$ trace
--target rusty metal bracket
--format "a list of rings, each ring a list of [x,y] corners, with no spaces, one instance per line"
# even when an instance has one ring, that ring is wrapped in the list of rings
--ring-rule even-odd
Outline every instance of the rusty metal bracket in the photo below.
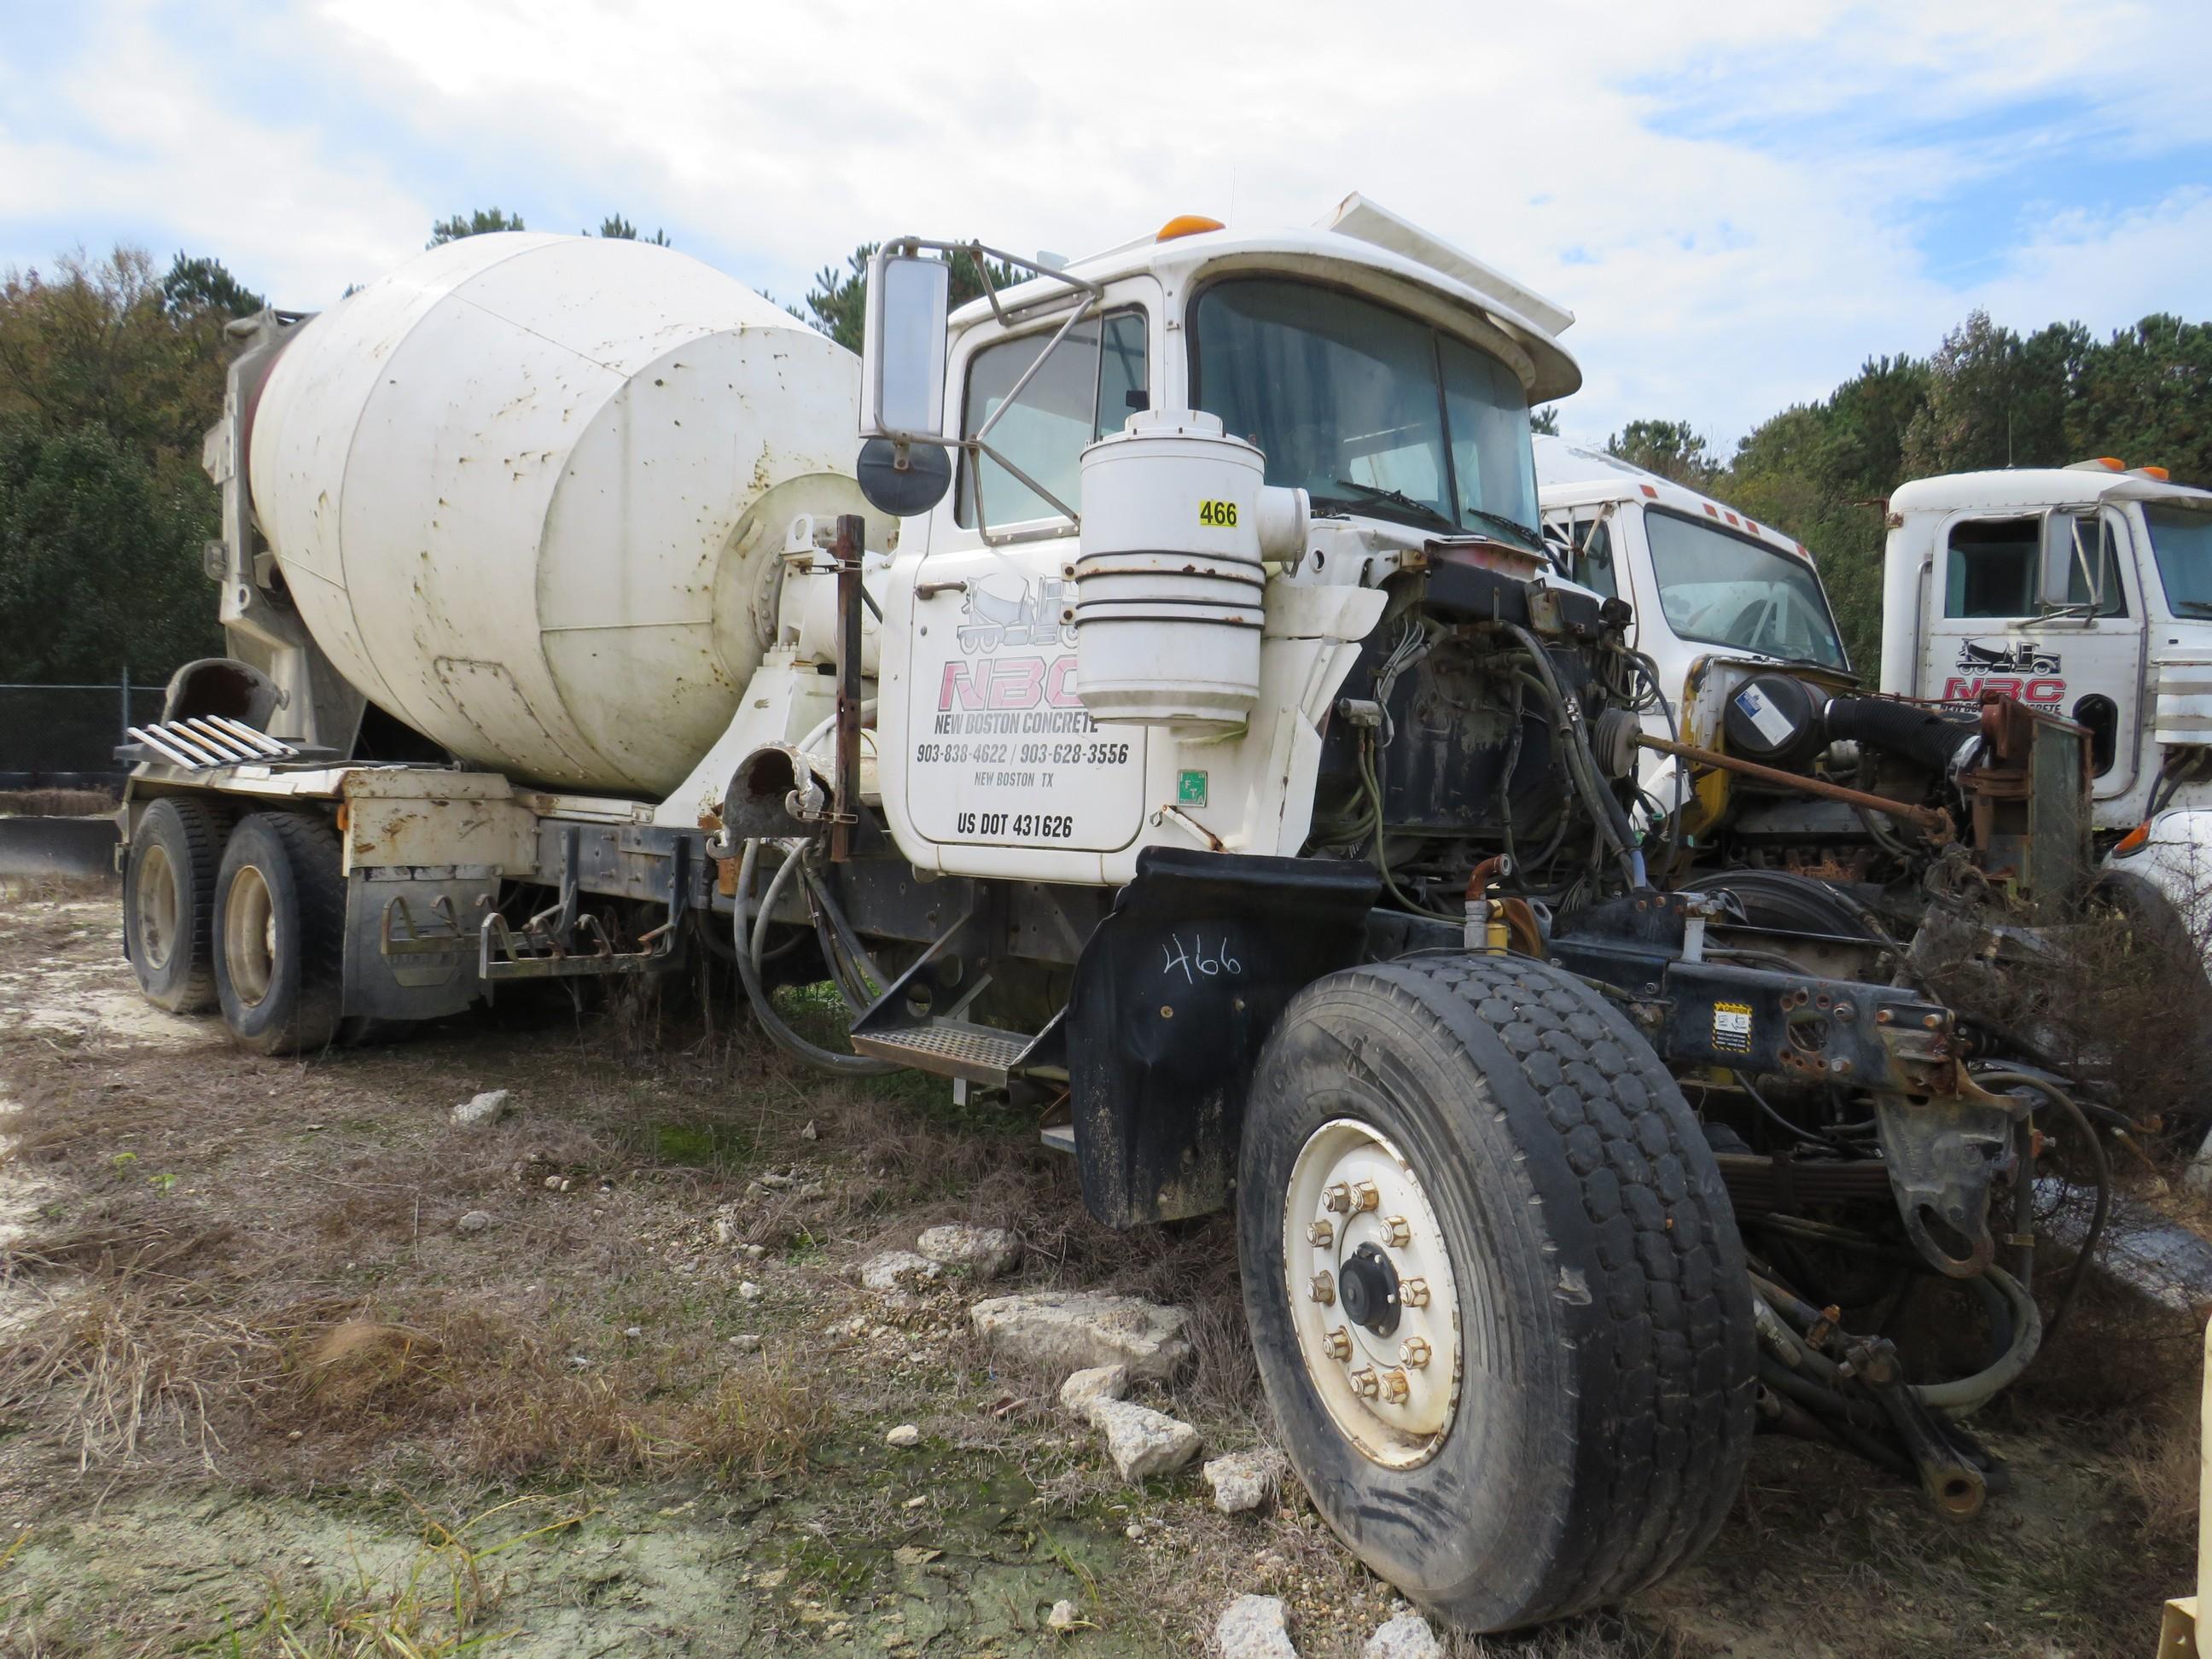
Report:
[[[2024,1103],[1990,1095],[1967,1079],[1961,1069],[1958,1091],[1918,1100],[1899,1094],[1880,1094],[1874,1102],[1881,1143],[1894,1197],[1906,1232],[1924,1260],[1948,1277],[1978,1278],[1993,1264],[1996,1246],[1989,1227],[1990,1190],[1998,1166],[2011,1148],[2014,1120],[2027,1109]]]
[[[1635,741],[1642,746],[1703,766],[1731,771],[1808,794],[1863,807],[1917,825],[1938,842],[1954,840],[1956,831],[1948,811],[1923,807],[1755,763],[1699,746],[1639,732]]]
[[[487,910],[477,929],[477,974],[485,981],[649,973],[672,966],[680,958],[681,927],[690,896],[693,842],[679,837],[668,849],[667,919],[641,936],[642,951],[618,951],[596,915],[580,909],[575,883],[576,836],[572,830],[564,839],[562,902],[531,918],[518,933],[495,908]],[[589,936],[593,948],[581,952],[574,948],[578,935]]]
[[[852,855],[852,830],[858,819],[862,707],[862,678],[865,520],[858,514],[842,514],[836,520],[834,548],[839,621],[839,643],[836,684],[834,799],[830,823],[830,857],[833,862],[848,862]]]
[[[386,906],[380,920],[380,950],[382,956],[422,955],[450,955],[465,950],[470,943],[448,897],[441,896],[434,902],[433,913],[444,926],[445,932],[426,932],[416,924],[404,896],[395,896]],[[404,931],[395,933],[395,920]]]

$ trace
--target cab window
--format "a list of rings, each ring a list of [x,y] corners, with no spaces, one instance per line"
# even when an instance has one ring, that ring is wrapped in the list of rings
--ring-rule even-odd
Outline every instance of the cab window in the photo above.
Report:
[[[1956,618],[2028,617],[2036,613],[2037,580],[2042,560],[2042,521],[2038,516],[1967,520],[1953,525],[1949,532],[1946,566],[1944,615]]]
[[[2087,614],[2106,617],[2125,616],[2126,609],[2112,520],[2101,514],[2054,514],[2048,522],[2049,559],[2061,574],[2051,585],[2052,590],[2064,594],[2063,604]]]
[[[1562,517],[1547,519],[1545,527],[1547,544],[1562,574],[1570,580],[1607,597],[1618,597],[1620,592],[1613,552],[1610,515],[1596,510],[1586,509]]]
[[[1069,331],[987,435],[985,442],[1071,508],[1079,506],[1080,451],[1099,437],[1119,430],[1131,413],[1148,406],[1148,370],[1145,317],[1129,308],[1084,320]],[[1059,331],[1057,324],[988,346],[969,359],[963,405],[963,435],[974,438],[1000,406]],[[963,456],[956,501],[956,521],[965,527],[975,525],[975,491],[980,485],[985,523],[993,526],[1059,516],[1058,509],[996,461],[985,456],[971,477],[969,461]]]

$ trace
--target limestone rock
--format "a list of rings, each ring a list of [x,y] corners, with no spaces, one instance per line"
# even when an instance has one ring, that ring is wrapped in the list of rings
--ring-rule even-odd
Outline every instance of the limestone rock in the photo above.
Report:
[[[890,1291],[900,1289],[903,1282],[933,1280],[940,1276],[943,1269],[937,1262],[911,1251],[894,1250],[879,1254],[862,1264],[859,1276],[864,1287],[875,1291]]]
[[[489,1229],[494,1224],[494,1218],[487,1212],[475,1210],[465,1213],[456,1224],[458,1231],[465,1234],[476,1234]]]
[[[453,1107],[450,1119],[456,1127],[488,1127],[507,1115],[510,1109],[510,1091],[503,1089],[479,1092],[468,1101]]]
[[[916,1247],[921,1255],[943,1265],[969,1267],[979,1279],[996,1279],[1019,1265],[1021,1248],[1018,1239],[1006,1230],[954,1224],[930,1227],[921,1233]]]
[[[1206,1462],[1201,1472],[1212,1489],[1215,1507],[1224,1514],[1237,1514],[1256,1509],[1272,1498],[1287,1466],[1282,1454],[1269,1447],[1228,1455]]]
[[[1213,1632],[1213,1644],[1221,1659],[1297,1659],[1297,1651],[1287,1633],[1284,1603],[1279,1598],[1247,1594],[1235,1598],[1223,1612]]]
[[[912,1424],[903,1424],[894,1427],[886,1433],[884,1442],[887,1446],[897,1449],[908,1449],[918,1444],[921,1436],[918,1425]]]
[[[1363,1659],[1444,1659],[1445,1648],[1425,1620],[1418,1613],[1407,1612],[1395,1616],[1376,1630],[1363,1649]]]
[[[1042,1370],[1064,1374],[1087,1368],[1125,1364],[1131,1380],[1168,1382],[1190,1361],[1193,1351],[1182,1333],[1188,1316],[1184,1310],[1109,1292],[1051,1291],[1012,1295],[979,1302],[969,1310],[973,1328],[986,1346],[1000,1358]]]
[[[1121,1479],[1133,1484],[1153,1474],[1172,1471],[1188,1464],[1199,1452],[1202,1439],[1195,1428],[1162,1413],[1122,1401],[1102,1398],[1093,1401],[1089,1413],[1091,1423],[1104,1433],[1109,1453]]]
[[[1072,1601],[1062,1599],[1055,1601],[1048,1613],[1045,1622],[1047,1629],[1057,1633],[1064,1634],[1073,1631],[1079,1623],[1079,1614],[1075,1604]]]
[[[1075,1415],[1088,1419],[1091,1403],[1099,1400],[1122,1401],[1130,1387],[1127,1365],[1118,1364],[1108,1366],[1091,1368],[1074,1372],[1064,1382],[1059,1396],[1062,1407]]]

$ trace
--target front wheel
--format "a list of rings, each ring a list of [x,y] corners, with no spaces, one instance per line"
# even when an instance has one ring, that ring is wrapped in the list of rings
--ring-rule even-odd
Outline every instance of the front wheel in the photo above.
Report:
[[[1245,1299],[1263,1380],[1292,1461],[1322,1514],[1364,1562],[1405,1592],[1466,1628],[1510,1630],[1620,1599],[1691,1559],[1717,1531],[1741,1480],[1753,1427],[1754,1334],[1744,1254],[1715,1162],[1680,1092],[1626,1018],[1578,980],[1529,958],[1451,954],[1350,969],[1316,981],[1291,1001],[1261,1054],[1253,1080],[1241,1158],[1238,1231]]]

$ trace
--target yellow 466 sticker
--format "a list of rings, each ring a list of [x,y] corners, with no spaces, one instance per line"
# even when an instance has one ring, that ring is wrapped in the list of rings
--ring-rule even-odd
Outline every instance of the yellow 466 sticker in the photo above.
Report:
[[[1237,502],[1219,500],[1206,500],[1200,502],[1198,521],[1201,526],[1212,527],[1236,527],[1238,522],[1238,510]]]

